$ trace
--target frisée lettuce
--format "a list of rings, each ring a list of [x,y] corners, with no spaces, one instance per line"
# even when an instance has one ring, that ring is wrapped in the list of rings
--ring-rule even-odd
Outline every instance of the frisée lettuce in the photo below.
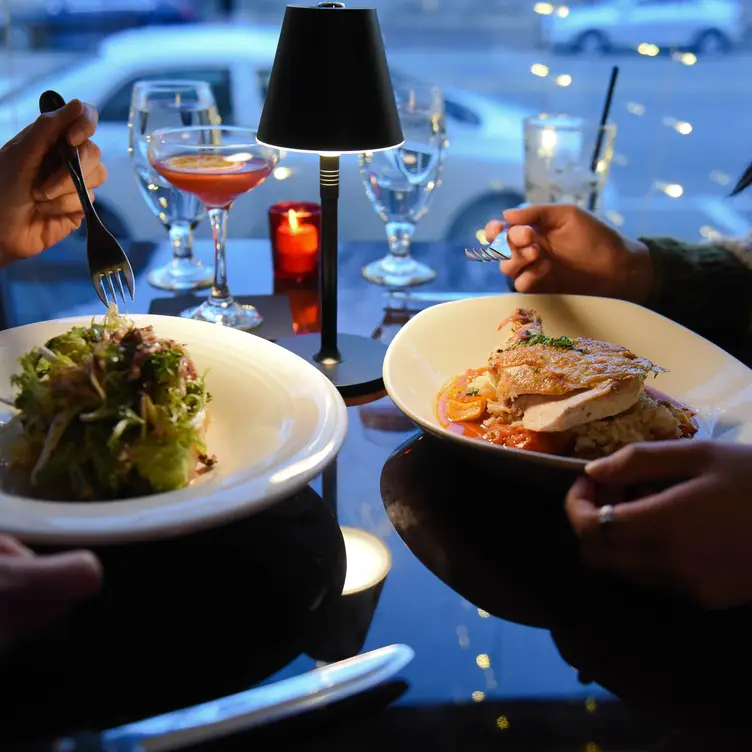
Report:
[[[210,394],[183,346],[172,340],[157,338],[151,326],[138,328],[112,306],[101,322],[74,328],[33,349],[20,359],[20,369],[10,381],[17,390],[14,403],[18,413],[1,431],[14,431],[6,464],[29,480],[34,495],[52,499],[75,501],[114,499],[175,490],[186,486],[196,475],[216,462],[206,454],[205,432]]]

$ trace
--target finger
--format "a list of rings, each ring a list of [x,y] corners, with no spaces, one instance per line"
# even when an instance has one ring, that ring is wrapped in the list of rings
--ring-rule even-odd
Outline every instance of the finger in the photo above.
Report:
[[[652,481],[685,479],[699,475],[703,470],[712,452],[712,446],[706,442],[683,440],[632,444],[605,458],[589,463],[586,468],[586,473],[600,483],[622,485],[634,485],[648,483]]]
[[[81,101],[74,99],[58,110],[41,115],[37,119],[26,131],[17,144],[22,147],[21,169],[37,167],[57,142],[80,117],[84,114],[85,108]]]
[[[48,217],[59,217],[69,215],[77,215],[82,212],[82,208],[80,200],[77,193],[69,193],[54,200],[41,202],[37,203],[36,208],[39,214]],[[89,189],[89,195],[92,202],[96,199],[93,191]]]
[[[39,188],[34,191],[34,198],[39,201],[53,200],[74,190],[74,185],[66,167],[59,167]],[[102,167],[101,162],[101,150],[94,142],[88,141],[79,148],[79,155],[83,174],[88,186],[90,182],[89,178]]]
[[[34,555],[32,551],[15,538],[5,535],[0,535],[0,555],[14,556],[26,558],[32,558]]]
[[[76,551],[35,558],[10,561],[6,563],[6,575],[14,585],[16,591],[29,601],[60,601],[71,603],[93,596],[99,591],[102,581],[102,572],[100,563],[92,553],[85,551]]]
[[[513,245],[510,242],[509,247],[511,251],[511,258],[500,263],[501,272],[515,280],[523,271],[526,268],[540,259],[541,253],[539,246],[535,245],[520,247]]]
[[[552,269],[551,262],[547,259],[540,259],[539,261],[525,268],[515,281],[515,289],[521,293],[530,293],[543,291],[548,282],[548,277]]]
[[[519,247],[525,247],[537,243],[538,237],[533,228],[527,225],[514,225],[509,228],[507,235],[509,244]]]
[[[485,226],[485,233],[487,241],[490,243],[504,230],[506,226],[504,222],[497,220],[492,220]]]
[[[541,204],[506,210],[503,214],[503,219],[511,225],[530,225],[549,228],[559,226],[576,212],[576,208],[565,204]]]
[[[67,137],[69,143],[73,146],[77,147],[82,145],[93,136],[96,130],[98,122],[98,111],[92,104],[83,103],[84,110],[82,115],[68,128]]]
[[[580,540],[587,542],[600,541],[604,540],[606,534],[610,535],[612,530],[616,530],[616,522],[621,516],[623,502],[626,498],[624,489],[612,487],[599,486],[586,476],[582,476],[577,479],[568,493],[565,502],[565,511],[576,534]],[[606,530],[600,520],[600,508],[606,504],[613,505],[615,522]]]

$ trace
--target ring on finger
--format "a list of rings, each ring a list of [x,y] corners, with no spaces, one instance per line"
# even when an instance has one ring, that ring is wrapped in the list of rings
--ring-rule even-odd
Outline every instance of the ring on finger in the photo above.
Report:
[[[608,504],[601,507],[598,512],[600,526],[604,529],[610,528],[615,523],[615,511],[613,505]]]

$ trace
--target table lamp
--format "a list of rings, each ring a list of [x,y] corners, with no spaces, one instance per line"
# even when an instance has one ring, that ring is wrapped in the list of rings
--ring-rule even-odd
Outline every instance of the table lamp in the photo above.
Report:
[[[316,7],[287,6],[257,136],[259,142],[283,150],[320,154],[321,238],[321,333],[282,340],[278,343],[312,363],[330,379],[345,398],[364,396],[383,389],[382,370],[385,345],[366,337],[337,333],[338,210],[340,154],[385,150],[399,146],[404,142],[376,11],[372,9],[347,9],[342,2],[321,2]]]

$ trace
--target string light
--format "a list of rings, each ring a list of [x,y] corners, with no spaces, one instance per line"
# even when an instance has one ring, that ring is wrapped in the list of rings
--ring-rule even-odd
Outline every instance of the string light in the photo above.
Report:
[[[531,66],[530,70],[533,75],[540,77],[546,77],[549,73],[549,67],[543,64],[537,63]]]
[[[660,52],[660,48],[656,45],[648,43],[640,43],[637,48],[637,52],[642,55],[653,57],[657,56]]]
[[[554,7],[552,4],[545,2],[537,2],[534,6],[534,12],[541,15],[551,15],[554,11]]]
[[[567,87],[571,85],[573,79],[571,75],[567,74],[559,74],[555,80],[556,84],[562,87]]]
[[[684,191],[683,187],[679,184],[666,184],[661,186],[661,190],[667,195],[672,198],[679,198],[683,195]]]
[[[710,179],[719,184],[724,186],[730,184],[732,180],[731,176],[726,173],[717,170],[713,170],[709,175]]]

